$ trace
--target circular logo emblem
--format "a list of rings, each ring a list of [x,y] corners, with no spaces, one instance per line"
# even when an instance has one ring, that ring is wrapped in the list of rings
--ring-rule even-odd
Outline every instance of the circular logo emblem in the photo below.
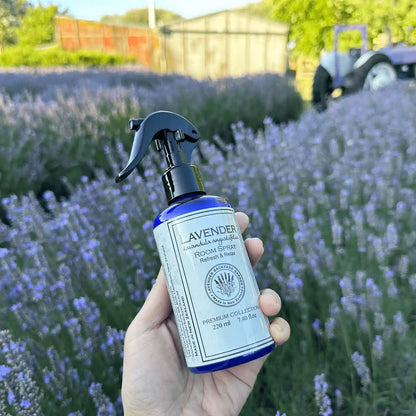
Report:
[[[222,306],[234,306],[242,300],[245,292],[245,286],[243,278],[239,270],[233,265],[226,263],[222,263],[213,267],[208,273],[205,280],[205,289],[208,296],[215,304]]]

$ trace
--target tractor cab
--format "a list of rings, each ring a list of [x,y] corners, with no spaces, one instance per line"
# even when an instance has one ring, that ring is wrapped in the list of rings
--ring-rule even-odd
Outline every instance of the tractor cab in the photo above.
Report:
[[[355,63],[361,55],[361,49],[359,48],[350,48],[348,53],[353,63]]]
[[[326,109],[333,92],[338,89],[342,95],[356,92],[361,89],[375,90],[384,87],[399,78],[410,78],[416,76],[416,48],[403,45],[394,47],[390,46],[376,51],[367,49],[367,25],[343,25],[334,27],[334,50],[322,56],[313,80],[312,97],[313,103],[318,112]],[[361,35],[361,48],[350,48],[348,53],[338,52],[338,37],[341,32],[354,30],[359,31]]]

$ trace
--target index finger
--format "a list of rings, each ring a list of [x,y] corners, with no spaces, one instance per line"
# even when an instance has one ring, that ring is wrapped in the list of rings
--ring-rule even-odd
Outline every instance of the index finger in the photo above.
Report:
[[[245,213],[241,212],[236,212],[236,218],[242,233],[245,231],[249,224],[249,218]]]

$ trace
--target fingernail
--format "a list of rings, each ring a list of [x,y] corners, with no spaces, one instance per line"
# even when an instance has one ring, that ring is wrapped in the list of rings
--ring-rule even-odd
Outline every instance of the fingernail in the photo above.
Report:
[[[274,303],[278,304],[279,299],[278,298],[276,294],[272,292],[267,292],[269,293],[265,293],[269,296],[274,300]]]
[[[276,324],[276,326],[279,332],[282,333],[284,332],[284,328],[279,324]]]
[[[274,332],[274,336],[273,338],[276,340],[280,339],[281,335],[284,333],[284,329],[283,328],[280,324],[274,322],[270,329]],[[277,331],[277,335],[276,333]],[[273,334],[271,335],[273,336]]]

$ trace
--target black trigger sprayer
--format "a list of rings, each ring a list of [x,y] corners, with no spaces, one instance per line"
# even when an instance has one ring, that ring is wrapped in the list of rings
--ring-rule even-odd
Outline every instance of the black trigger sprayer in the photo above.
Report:
[[[269,322],[258,306],[259,290],[233,208],[223,197],[206,195],[198,169],[190,164],[192,152],[197,145],[200,137],[196,127],[180,115],[165,111],[158,111],[143,119],[131,119],[129,125],[131,130],[136,131],[130,157],[126,167],[116,176],[116,183],[127,177],[142,160],[149,145],[154,139],[157,151],[164,151],[167,163],[162,179],[169,206],[157,215],[152,228],[161,261],[187,365],[193,373],[203,373],[226,369],[255,359],[269,353],[275,346],[269,332]]]
[[[162,180],[168,203],[183,195],[194,193],[205,194],[204,187],[198,170],[196,166],[190,164],[192,152],[197,145],[200,137],[196,127],[183,117],[177,114],[166,111],[159,111],[151,114],[144,119],[131,119],[129,122],[129,129],[136,131],[130,158],[125,168],[120,172],[116,178],[116,182],[119,182],[126,178],[142,160],[149,145],[154,140],[157,151],[163,151],[167,162],[167,168],[163,174]]]

